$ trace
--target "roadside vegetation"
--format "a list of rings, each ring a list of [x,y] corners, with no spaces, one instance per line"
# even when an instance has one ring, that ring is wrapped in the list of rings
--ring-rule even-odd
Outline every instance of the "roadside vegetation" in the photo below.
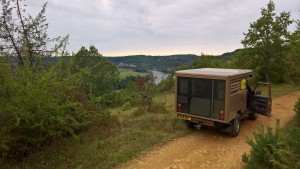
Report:
[[[255,168],[271,168],[275,169],[294,168],[300,168],[300,106],[300,97],[295,104],[294,109],[296,116],[293,121],[283,128],[279,127],[280,120],[278,118],[275,128],[269,127],[269,125],[266,129],[263,125],[258,132],[253,132],[253,138],[247,138],[247,142],[251,147],[250,153],[248,154],[245,153],[242,158],[246,169]]]
[[[274,98],[300,89],[300,37],[300,24],[298,20],[296,30],[292,32],[287,31],[287,26],[292,23],[289,13],[282,13],[276,17],[274,11],[275,5],[271,0],[267,8],[262,10],[262,18],[251,24],[249,31],[242,42],[245,48],[235,51],[233,55],[227,54],[220,58],[216,58],[203,54],[199,57],[190,56],[197,59],[190,65],[182,65],[176,68],[163,67],[171,72],[170,76],[157,85],[153,83],[156,78],[151,74],[122,69],[118,69],[116,65],[104,58],[95,46],[82,47],[73,55],[64,50],[67,44],[68,36],[49,39],[47,35],[48,24],[45,15],[47,4],[44,5],[38,15],[34,17],[27,14],[22,0],[1,0],[0,37],[2,42],[0,47],[0,168],[111,168],[126,162],[154,146],[167,142],[175,138],[191,133],[178,119],[174,111],[174,70],[209,67],[254,69],[254,81],[268,81],[272,83],[272,94]],[[262,129],[255,136],[256,141],[261,140],[260,146],[267,146],[272,145],[270,151],[259,150],[260,156],[246,155],[242,158],[246,164],[256,164],[256,158],[267,157],[263,153],[267,152],[269,161],[273,162],[275,157],[274,167],[278,163],[288,167],[294,164],[299,167],[299,145],[294,138],[299,137],[298,123],[296,123],[287,129],[289,134],[284,135],[282,129],[276,128],[274,133],[269,127],[266,132]],[[53,55],[61,57],[54,63],[48,62]],[[299,114],[299,100],[295,106],[295,111]],[[270,30],[261,29],[263,24],[272,24],[267,26]],[[255,147],[257,142],[249,140],[249,144]],[[264,44],[262,39],[270,40]],[[54,47],[49,48],[52,43]]]
[[[293,21],[290,18],[290,12],[282,12],[276,16],[274,2],[270,1],[266,8],[262,8],[261,13],[261,18],[250,24],[250,28],[245,35],[245,39],[241,41],[245,48],[237,56],[235,62],[238,62],[255,70],[256,80],[269,81],[279,84],[286,83],[291,81],[295,84],[299,84],[299,67],[300,55],[295,51],[299,51],[300,36],[300,23],[298,20],[296,32],[290,33],[287,28]],[[255,168],[271,168],[275,169],[294,168],[300,168],[300,153],[299,149],[300,145],[300,130],[299,126],[300,112],[300,97],[294,106],[295,115],[297,115],[293,121],[283,128],[279,127],[280,119],[278,119],[275,128],[262,126],[260,130],[253,133],[253,138],[248,138],[247,142],[251,147],[250,153],[243,155],[242,160],[244,163],[246,169]],[[285,91],[299,90],[299,85],[293,86],[290,84],[279,85],[278,92],[274,92],[275,96],[280,96]],[[249,58],[246,62],[242,60]],[[252,55],[253,57],[248,57]]]

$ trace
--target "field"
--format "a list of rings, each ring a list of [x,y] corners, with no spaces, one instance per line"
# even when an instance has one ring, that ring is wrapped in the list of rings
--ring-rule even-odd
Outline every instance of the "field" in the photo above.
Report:
[[[144,72],[137,72],[133,70],[127,69],[119,69],[120,73],[119,77],[121,78],[119,79],[124,79],[129,76],[145,76],[148,74]]]

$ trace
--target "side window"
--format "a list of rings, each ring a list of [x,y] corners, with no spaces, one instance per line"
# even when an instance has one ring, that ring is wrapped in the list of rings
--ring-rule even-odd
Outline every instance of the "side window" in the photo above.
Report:
[[[214,99],[217,100],[225,100],[225,80],[215,80],[214,83]]]

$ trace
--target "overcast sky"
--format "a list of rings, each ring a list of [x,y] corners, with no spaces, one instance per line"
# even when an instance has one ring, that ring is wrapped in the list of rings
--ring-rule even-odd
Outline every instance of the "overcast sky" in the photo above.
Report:
[[[69,44],[67,48],[69,52],[77,52],[81,46],[87,46],[94,45],[98,48],[100,53],[105,56],[118,56],[139,54],[152,55],[183,54],[215,54],[215,55],[229,52],[242,47],[240,42],[244,37],[243,32],[247,32],[250,22],[254,21],[260,17],[260,12],[262,7],[266,7],[268,0],[47,0],[27,0],[28,8],[28,12],[34,14],[41,9],[43,3],[48,2],[46,16],[49,23],[49,28],[48,32],[50,37],[70,35]],[[300,0],[275,0],[276,8],[276,12],[291,11],[293,19],[300,19]]]

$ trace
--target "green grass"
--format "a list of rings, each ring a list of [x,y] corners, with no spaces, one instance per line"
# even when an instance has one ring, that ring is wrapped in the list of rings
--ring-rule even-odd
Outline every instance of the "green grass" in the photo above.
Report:
[[[124,79],[129,76],[145,76],[148,74],[144,72],[137,72],[133,70],[127,69],[119,69],[120,73],[119,77],[121,78],[119,79]]]
[[[274,98],[282,96],[287,94],[290,93],[297,91],[299,91],[300,89],[300,85],[290,84],[279,84],[281,85],[275,84],[271,84],[271,92],[272,98]],[[261,91],[263,95],[267,95],[268,91],[267,87],[263,86],[256,88],[256,91]]]

